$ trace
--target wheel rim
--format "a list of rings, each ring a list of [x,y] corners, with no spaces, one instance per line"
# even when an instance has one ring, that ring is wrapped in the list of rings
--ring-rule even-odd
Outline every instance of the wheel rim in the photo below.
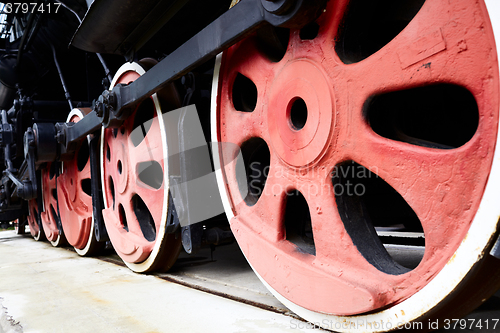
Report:
[[[307,319],[319,322],[329,314],[331,319],[340,322],[347,318],[334,315],[352,315],[374,312],[360,317],[368,321],[388,320],[394,322],[415,320],[447,296],[483,255],[496,230],[497,215],[483,216],[481,198],[489,193],[486,184],[496,166],[492,164],[498,124],[498,66],[491,29],[484,3],[452,3],[428,0],[403,30],[376,50],[342,50],[333,41],[340,40],[349,45],[347,33],[338,31],[339,21],[347,31],[353,16],[345,15],[349,1],[330,2],[323,15],[306,29],[291,32],[287,51],[279,62],[270,62],[256,35],[230,49],[219,59],[223,64],[215,71],[221,79],[214,88],[212,132],[216,141],[237,143],[241,148],[247,171],[253,170],[247,163],[256,162],[268,166],[269,174],[264,184],[247,194],[236,181],[237,163],[233,163],[234,155],[221,149],[218,161],[225,167],[217,174],[233,232],[252,267],[275,295],[293,310]],[[359,208],[354,201],[334,195],[334,187],[356,179],[344,175],[332,180],[332,171],[359,166],[366,167],[399,193],[422,224],[425,235],[425,254],[418,266],[408,272],[387,268],[390,259],[379,262],[371,257],[358,237],[377,234],[357,233],[345,221]],[[469,137],[454,137],[455,149],[429,143],[424,133],[416,140],[410,135],[397,136],[383,125],[377,104],[395,97],[394,91],[418,91],[431,86],[425,93],[432,95],[434,89],[461,95],[463,86],[477,102],[478,124]],[[300,190],[310,212],[315,254],[304,244],[287,238],[286,191]],[[461,28],[473,25],[475,14],[480,15],[486,32],[465,36]],[[445,13],[456,13],[465,8],[470,8],[460,14],[452,27]],[[262,145],[267,146],[269,158],[254,158]],[[440,283],[441,292],[437,298],[430,290]],[[241,87],[257,92],[240,97]],[[453,264],[459,254],[464,255],[459,269]],[[467,243],[472,235],[476,235],[475,244]],[[445,281],[451,269],[453,281]],[[300,98],[305,102],[307,110],[300,106]],[[483,61],[485,53],[490,55],[488,62]],[[342,326],[331,329],[346,331]],[[459,172],[452,168],[460,164]],[[422,298],[428,292],[432,297]]]
[[[61,168],[61,172],[57,179],[57,196],[58,198],[60,218],[64,233],[69,244],[73,246],[78,254],[83,255],[89,255],[93,253],[97,243],[94,233],[93,210],[90,186],[90,159],[88,151],[88,143],[86,140],[79,149],[75,152],[75,156],[72,160],[63,162]],[[85,113],[90,111],[87,109],[73,109],[68,116],[67,122],[77,122],[83,118]]]
[[[38,206],[37,201],[36,199],[32,199],[28,201],[29,216],[28,214],[27,220],[29,225],[30,231],[30,233],[36,241],[44,240],[44,234],[42,226],[40,220],[40,216],[38,212]]]
[[[168,170],[166,136],[161,110],[157,96],[154,94],[137,108],[119,129],[103,129],[101,145],[101,169],[104,203],[103,215],[110,239],[117,253],[132,270],[139,272],[168,269],[173,265],[180,251],[180,237],[165,233],[166,229],[167,214],[169,210],[169,175]],[[126,84],[132,82],[145,72],[138,63],[124,64],[115,76],[111,88],[118,83]]]
[[[42,189],[44,210],[40,215],[41,221],[46,238],[50,241],[53,246],[61,246],[64,242],[64,236],[60,234],[57,223],[59,218],[58,213],[56,179],[56,164],[48,163],[47,167],[42,170]]]

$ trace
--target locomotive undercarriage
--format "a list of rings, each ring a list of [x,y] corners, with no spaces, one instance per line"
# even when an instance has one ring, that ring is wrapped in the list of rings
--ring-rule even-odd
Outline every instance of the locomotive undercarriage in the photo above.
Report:
[[[498,197],[496,150],[500,90],[497,52],[500,9],[493,1],[459,1],[452,4],[443,0],[388,1],[382,4],[360,0],[343,1],[267,0],[218,1],[208,5],[202,1],[126,1],[120,4],[97,0],[87,9],[87,1],[64,1],[58,13],[12,13],[15,3],[3,2],[2,56],[0,63],[2,181],[0,188],[0,221],[17,220],[19,233],[27,222],[35,239],[47,238],[55,247],[69,243],[81,255],[95,255],[109,240],[128,267],[137,272],[168,270],[182,249],[193,254],[202,246],[219,246],[237,240],[252,268],[278,299],[309,322],[391,322],[391,326],[360,327],[369,332],[392,330],[399,323],[465,315],[500,287],[497,222],[500,213],[493,203]],[[404,250],[413,255],[413,264],[401,263],[393,253]],[[353,325],[341,326],[347,332]]]

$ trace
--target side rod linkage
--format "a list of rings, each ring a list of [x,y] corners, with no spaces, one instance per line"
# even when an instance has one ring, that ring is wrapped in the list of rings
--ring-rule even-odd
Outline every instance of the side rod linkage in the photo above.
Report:
[[[102,126],[107,127],[119,127],[132,112],[136,105],[164,87],[172,81],[178,79],[234,44],[240,41],[263,25],[268,24],[275,26],[294,28],[300,28],[319,16],[327,0],[314,1],[310,0],[242,0],[166,57],[138,79],[128,85],[117,84],[111,91],[104,91],[94,103],[93,111],[76,124],[57,123],[58,141],[70,151],[74,144]]]

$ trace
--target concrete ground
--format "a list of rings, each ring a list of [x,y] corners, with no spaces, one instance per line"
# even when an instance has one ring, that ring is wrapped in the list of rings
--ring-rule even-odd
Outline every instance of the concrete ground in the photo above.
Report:
[[[157,276],[135,274],[125,267],[114,264],[113,259],[105,261],[95,258],[81,258],[71,250],[52,247],[49,243],[36,242],[28,236],[17,236],[14,231],[1,231],[0,236],[0,332],[64,333],[93,332],[281,332],[300,331],[291,327],[295,318],[274,311],[270,311],[171,282]],[[240,296],[250,298],[247,293],[256,293],[255,297],[263,307],[267,296],[255,290],[258,281],[249,281],[250,289],[240,291]],[[176,277],[182,279],[196,278],[196,274]],[[218,284],[208,278],[209,283]]]
[[[167,273],[147,275],[135,274],[125,267],[118,256],[110,251],[97,258],[81,258],[71,248],[53,248],[48,242],[35,242],[29,235],[23,236],[16,235],[14,231],[0,231],[0,333],[34,332],[38,333],[119,332],[285,332],[315,331],[302,324],[303,330],[297,330],[299,319],[272,296],[254,274],[236,244],[217,248],[213,253],[210,249],[205,249],[194,255],[181,254],[173,268]],[[468,322],[492,324],[500,319],[500,293],[498,293],[466,318]],[[468,327],[461,330],[460,323],[454,328],[440,330],[436,333],[481,333],[500,332],[500,327]],[[407,258],[407,253],[390,249],[399,260],[410,263],[414,258]]]

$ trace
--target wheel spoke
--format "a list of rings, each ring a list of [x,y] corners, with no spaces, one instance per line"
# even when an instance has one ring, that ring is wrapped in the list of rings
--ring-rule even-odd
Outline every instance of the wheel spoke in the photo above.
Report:
[[[239,112],[235,111],[226,113],[222,125],[227,127],[223,138],[221,138],[222,142],[231,142],[240,146],[246,141],[253,137],[260,137],[265,139],[269,137],[266,127],[261,120],[263,117],[263,112],[261,110],[250,113]]]
[[[257,188],[256,191],[260,196],[255,204],[251,205],[242,200],[235,208],[242,213],[237,216],[238,218],[268,239],[275,242],[283,239],[283,229],[284,207],[286,192],[290,185],[286,178],[279,175],[279,169],[271,167],[264,188]],[[250,181],[249,186],[249,190],[257,184]],[[256,224],[252,222],[258,219],[265,223]],[[265,220],[261,218],[265,216]]]
[[[224,99],[232,112],[228,112],[224,113],[223,126],[227,126],[227,131],[224,132],[225,137],[221,139],[227,142],[240,143],[240,145],[246,140],[252,137],[259,137],[267,139],[268,135],[267,126],[267,122],[262,120],[267,118],[264,114],[265,110],[265,101],[267,97],[269,78],[274,75],[273,69],[273,65],[260,54],[254,46],[255,43],[251,39],[248,43],[245,41],[244,48],[255,55],[253,63],[241,62],[236,64],[240,71],[238,73],[245,76],[234,77],[232,86],[225,89],[221,95],[221,99]],[[258,68],[258,73],[255,72],[254,68]]]
[[[484,158],[492,148],[484,141],[476,137],[466,146],[459,149],[445,150],[413,146],[378,137],[369,133],[364,135],[358,135],[359,141],[355,143],[350,155],[354,160],[377,174],[402,196],[418,216],[423,227],[426,239],[426,247],[430,252],[450,246],[447,242],[443,242],[443,235],[448,235],[447,229],[453,224],[455,232],[467,230],[476,207],[471,207],[472,203],[467,198],[473,195],[479,197],[484,189],[483,185],[490,165],[484,162]],[[450,242],[455,242],[462,238],[450,234]]]
[[[145,252],[151,251],[153,244],[145,239],[141,229],[139,221],[133,207],[132,198],[128,195],[118,195],[117,200],[117,206],[122,206],[124,215],[123,219],[126,219],[127,231],[133,235],[136,244],[143,248]],[[120,214],[120,218],[122,218],[121,213]],[[120,208],[117,209],[120,210]]]
[[[264,94],[267,90],[267,83],[274,75],[275,65],[260,52],[258,47],[256,38],[251,38],[251,39],[241,42],[242,47],[236,49],[235,53],[230,55],[232,64],[232,73],[240,73],[252,81],[256,86],[259,93],[259,96]],[[226,91],[227,95],[231,94],[230,90]],[[251,61],[246,60],[251,58]],[[232,79],[235,80],[236,76]]]
[[[297,187],[304,196],[308,203],[316,252],[316,257],[321,261],[329,261],[332,263],[341,258],[352,257],[353,253],[357,252],[349,238],[345,236],[346,232],[337,210],[335,196],[335,190],[330,182],[328,182],[328,175],[324,175],[323,179],[314,179],[315,175],[310,178],[306,176],[305,178],[296,180],[298,184]],[[340,263],[346,259],[341,259]]]
[[[126,202],[131,202],[135,194],[139,195],[146,208],[153,219],[157,231],[162,223],[162,218],[164,187],[164,164],[166,160],[162,143],[160,124],[156,115],[148,125],[147,134],[144,128],[139,127],[132,132],[129,136],[133,136],[135,131],[140,130],[142,134],[142,139],[138,145],[134,146],[132,140],[128,140],[128,164],[133,167],[128,169],[129,175],[129,179],[126,191],[127,195]],[[131,215],[138,233],[142,235],[137,217],[130,205],[127,215]],[[124,139],[128,138],[125,134]]]
[[[158,160],[162,160],[163,156],[163,148],[161,144],[160,128],[159,127],[158,117],[154,117],[151,121],[149,130],[147,132],[145,136],[143,133],[144,130],[139,127],[129,134],[127,133],[124,135],[123,140],[126,140],[128,149],[130,152],[128,156],[132,165],[135,165],[144,162]],[[133,145],[132,140],[127,140],[129,135],[133,135],[140,130],[141,132],[141,138],[143,138],[137,146]]]
[[[307,201],[311,221],[315,253],[314,267],[323,269],[326,274],[337,275],[347,273],[342,279],[367,290],[371,290],[374,283],[381,289],[390,289],[401,283],[400,279],[397,275],[407,272],[408,270],[397,265],[386,252],[374,229],[370,226],[355,220],[355,214],[347,213],[344,221],[340,215],[347,212],[340,210],[338,197],[343,195],[355,196],[359,190],[345,184],[335,184],[340,186],[333,186],[330,174],[316,170],[310,170],[295,178],[296,186]],[[295,219],[299,218],[292,207],[292,215],[286,223],[296,223]],[[357,267],[357,273],[351,275],[353,266]],[[290,201],[290,205],[296,205],[296,201]],[[358,272],[363,272],[361,280]],[[302,244],[294,242],[300,248]],[[357,224],[353,229],[352,224]],[[367,252],[371,253],[366,257]]]
[[[85,165],[85,166],[82,171],[80,171],[79,175],[78,173],[78,177],[80,181],[85,179],[89,179],[91,178],[91,174],[90,159]]]
[[[140,185],[135,188],[135,194],[139,195],[144,202],[148,210],[152,216],[154,220],[158,228],[161,223],[161,218],[163,202],[163,189],[158,190],[145,186],[140,186]],[[156,200],[151,200],[154,198]]]

